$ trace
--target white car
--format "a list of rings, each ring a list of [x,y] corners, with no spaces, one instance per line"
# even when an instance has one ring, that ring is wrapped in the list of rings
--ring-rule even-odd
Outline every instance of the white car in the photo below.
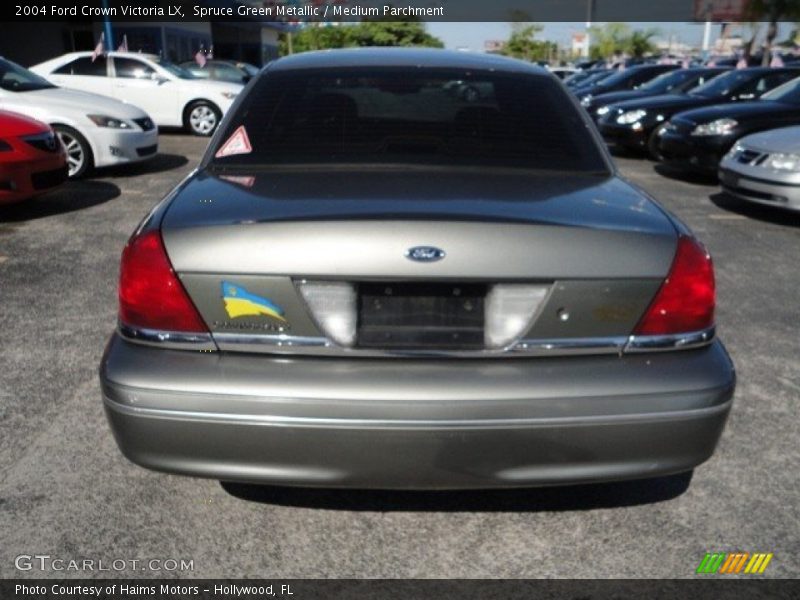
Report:
[[[51,125],[66,149],[70,177],[75,178],[84,175],[93,168],[141,161],[154,157],[158,148],[158,130],[148,114],[139,108],[99,95],[59,88],[36,74],[0,57],[0,109],[20,113]]]
[[[92,59],[92,52],[73,52],[36,65],[31,70],[58,85],[104,95],[138,106],[148,112],[159,126],[183,127],[195,135],[210,136],[243,87],[238,83],[215,81],[195,78],[189,71],[156,56],[148,54],[111,52]]]

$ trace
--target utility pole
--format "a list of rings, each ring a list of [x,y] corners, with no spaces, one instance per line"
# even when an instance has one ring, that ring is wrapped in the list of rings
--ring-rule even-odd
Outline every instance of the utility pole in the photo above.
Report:
[[[586,31],[585,43],[586,53],[586,57],[588,58],[590,54],[590,44],[591,46],[590,29],[592,24],[594,11],[594,0],[587,0],[587,8]]]
[[[710,46],[711,21],[705,21],[704,32],[703,37],[702,50],[705,58],[708,53]]]
[[[108,52],[115,50],[112,26],[109,18],[106,13],[104,17],[104,27],[105,39]],[[108,9],[108,0],[102,0],[103,8]],[[107,9],[105,12],[108,13]]]

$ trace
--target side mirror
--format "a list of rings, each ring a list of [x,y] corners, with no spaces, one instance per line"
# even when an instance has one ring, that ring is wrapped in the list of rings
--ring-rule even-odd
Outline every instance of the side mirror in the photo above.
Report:
[[[246,85],[252,78],[250,75],[243,75],[241,79],[242,79],[242,83]]]

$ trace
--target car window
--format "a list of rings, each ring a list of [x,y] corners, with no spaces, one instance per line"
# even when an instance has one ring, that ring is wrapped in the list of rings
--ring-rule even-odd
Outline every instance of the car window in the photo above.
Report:
[[[750,85],[755,86],[757,78],[753,73],[743,69],[729,72],[715,77],[704,84],[691,89],[691,93],[702,96],[712,98],[722,98],[729,95],[733,91],[740,93],[740,89],[745,89]]]
[[[781,102],[791,104],[800,105],[800,77],[793,78],[788,82],[775,89],[770,91],[763,96],[763,99]],[[783,76],[793,77],[797,73],[782,73]]]
[[[217,79],[234,82],[241,83],[244,75],[243,72],[231,65],[224,63],[216,63],[213,67]]]
[[[114,62],[116,76],[120,78],[145,79],[151,79],[155,73],[155,70],[144,62],[134,59],[115,57]]]
[[[0,88],[7,91],[18,92],[32,91],[57,87],[45,79],[26,69],[12,62],[0,58]]]
[[[645,91],[655,94],[667,93],[696,75],[692,72],[684,70],[678,70],[664,73],[642,84],[639,89]]]
[[[631,83],[632,86],[636,86],[651,80],[656,76],[657,72],[650,70],[645,70],[638,72],[636,72],[632,78]]]
[[[97,56],[93,62],[91,55],[75,59],[54,71],[54,74],[58,74],[107,77],[107,57],[103,56]]]
[[[199,67],[199,65],[190,66],[186,65],[182,65],[182,69],[183,68],[189,72],[194,78],[204,79],[208,79],[210,76],[210,69],[206,67]]]
[[[215,164],[240,164],[377,163],[381,164],[466,165],[516,167],[556,171],[607,172],[608,168],[601,151],[580,114],[559,84],[548,76],[442,70],[434,72],[403,68],[353,69],[329,71],[277,72],[260,79],[231,118],[215,152],[243,125],[252,145],[252,152],[217,158]]]

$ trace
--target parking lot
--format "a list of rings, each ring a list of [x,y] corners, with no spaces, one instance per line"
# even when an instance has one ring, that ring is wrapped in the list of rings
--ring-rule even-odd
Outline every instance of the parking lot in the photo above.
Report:
[[[718,289],[718,330],[736,364],[739,381],[734,408],[716,455],[696,471],[689,486],[680,478],[597,486],[485,492],[412,493],[300,490],[238,486],[150,472],[130,464],[118,452],[103,413],[96,372],[105,342],[115,325],[118,258],[126,239],[149,209],[197,163],[207,140],[169,133],[161,136],[159,157],[146,164],[107,171],[20,206],[0,209],[0,576],[91,576],[86,572],[16,571],[13,561],[18,554],[44,554],[65,559],[193,559],[193,570],[185,572],[120,571],[127,576],[255,577],[468,577],[510,578],[533,577],[690,577],[707,551],[771,552],[775,555],[764,577],[800,577],[800,505],[798,501],[800,354],[798,291],[800,283],[800,216],[738,205],[722,196],[715,182],[679,177],[640,157],[617,157],[623,174],[652,194],[693,229],[715,257]]]

